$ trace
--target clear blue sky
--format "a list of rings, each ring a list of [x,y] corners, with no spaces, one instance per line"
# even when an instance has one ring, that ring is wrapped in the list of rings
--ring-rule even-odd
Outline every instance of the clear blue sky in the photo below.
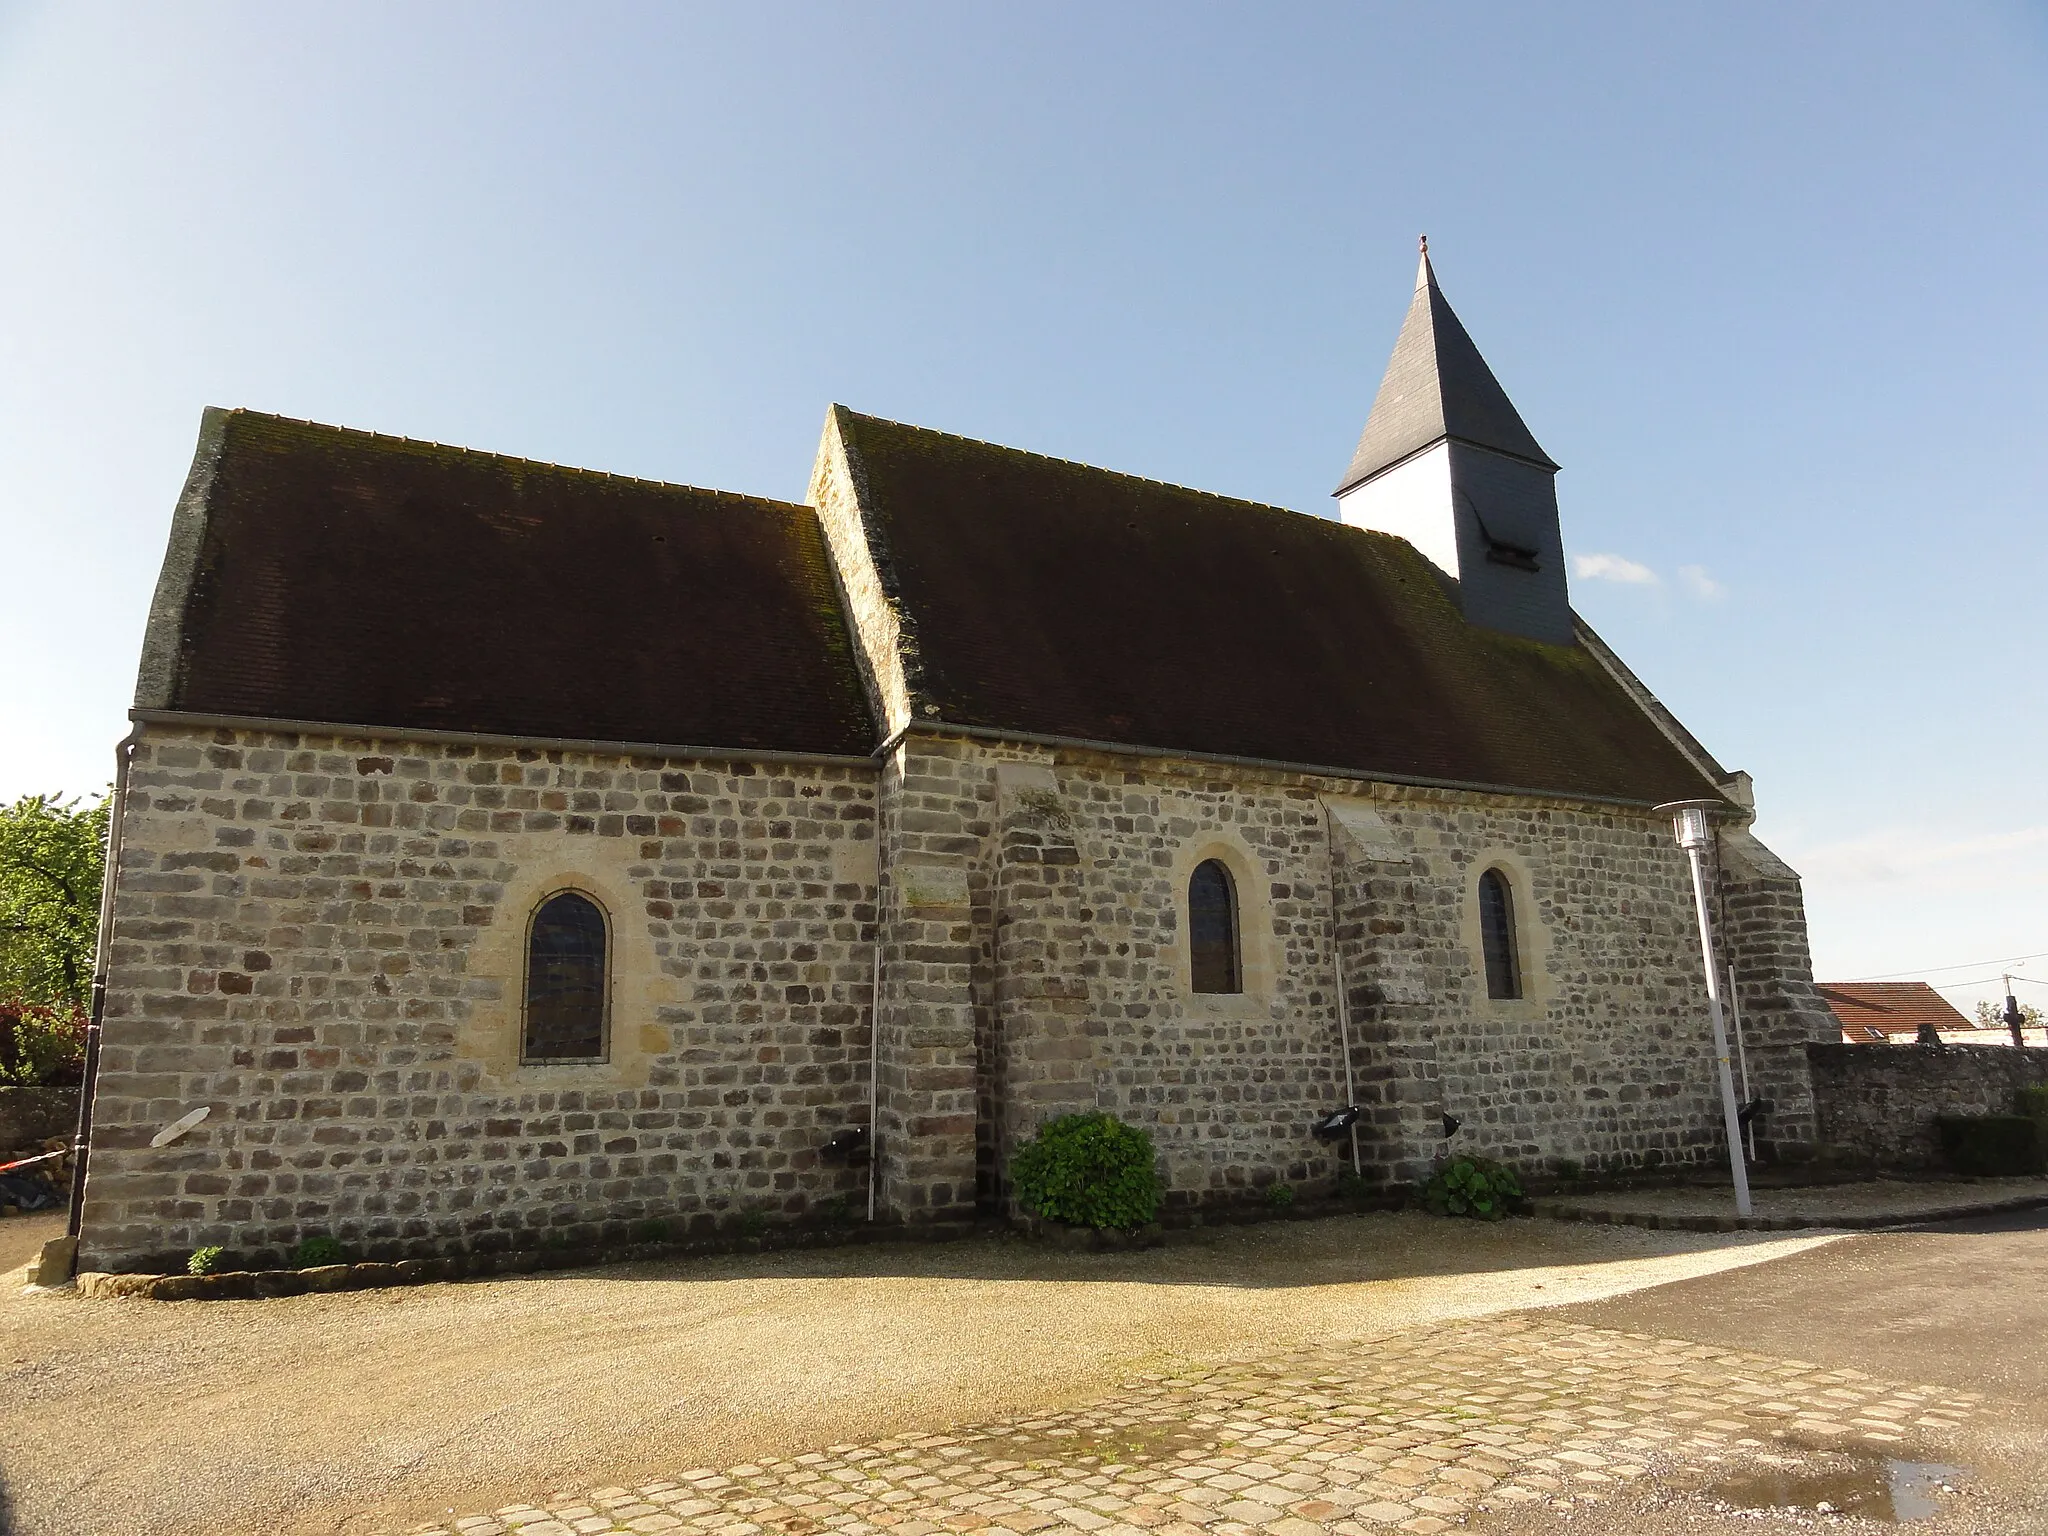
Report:
[[[103,785],[128,701],[146,604],[202,405],[238,405],[639,475],[800,498],[827,402],[1326,515],[1408,299],[1416,233],[1427,230],[1446,292],[1554,458],[1579,607],[1725,762],[1757,775],[1764,835],[1805,873],[1819,973],[1842,978],[2048,950],[2048,835],[2041,573],[2048,560],[2048,10],[2038,5],[857,5],[0,7],[0,796]]]

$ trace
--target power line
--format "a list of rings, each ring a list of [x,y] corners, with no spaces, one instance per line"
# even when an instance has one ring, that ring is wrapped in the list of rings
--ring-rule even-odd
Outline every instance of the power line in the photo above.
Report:
[[[1979,961],[1879,975],[1848,978],[1852,981],[1870,982],[1938,974],[1959,969],[1973,969],[1981,966],[2015,964],[2038,958],[2048,958],[2048,951],[2035,954],[2012,957],[2001,957]],[[1959,983],[1954,985],[1969,985],[1974,983]]]
[[[2048,979],[2035,978],[2019,975],[1992,975],[1973,980],[1955,983],[1928,984],[1932,990],[1959,990],[2003,980],[2041,986],[2048,986]]]

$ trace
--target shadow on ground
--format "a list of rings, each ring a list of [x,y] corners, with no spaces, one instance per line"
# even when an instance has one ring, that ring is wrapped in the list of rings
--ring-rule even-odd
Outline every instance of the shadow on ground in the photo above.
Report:
[[[1575,1263],[1591,1243],[1605,1260],[1630,1253],[1740,1249],[1785,1235],[1656,1233],[1630,1228],[1589,1228],[1525,1218],[1492,1223],[1434,1218],[1411,1212],[1346,1215],[1306,1221],[1253,1223],[1175,1232],[1158,1247],[1098,1252],[1068,1250],[1020,1235],[999,1234],[937,1242],[890,1240],[837,1247],[667,1258],[498,1277],[493,1284],[544,1284],[566,1275],[621,1284],[671,1283],[684,1279],[804,1279],[896,1276],[915,1279],[1066,1283],[1081,1280],[1137,1285],[1279,1289],[1504,1273]],[[1378,1244],[1368,1234],[1401,1231],[1403,1242]]]

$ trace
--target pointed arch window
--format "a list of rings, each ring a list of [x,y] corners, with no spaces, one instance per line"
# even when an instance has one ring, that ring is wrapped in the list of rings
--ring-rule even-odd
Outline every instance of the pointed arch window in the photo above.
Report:
[[[1198,865],[1191,878],[1189,890],[1189,934],[1192,988],[1196,993],[1231,994],[1242,992],[1237,904],[1233,881],[1224,863],[1212,858]]]
[[[544,899],[534,914],[528,938],[522,1056],[528,1062],[594,1061],[605,1059],[608,992],[608,922],[597,902],[576,891],[560,891]]]
[[[1488,997],[1492,999],[1519,999],[1522,995],[1522,983],[1516,937],[1512,891],[1504,874],[1499,869],[1489,869],[1481,875],[1478,889],[1480,929]]]

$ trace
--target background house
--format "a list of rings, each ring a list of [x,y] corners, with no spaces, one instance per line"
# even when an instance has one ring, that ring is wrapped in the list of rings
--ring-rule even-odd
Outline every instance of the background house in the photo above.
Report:
[[[1841,1023],[1843,1043],[1914,1043],[1924,1025],[1931,1025],[1946,1043],[2004,1043],[2010,1036],[2004,1029],[1984,1029],[1945,1000],[1930,984],[1918,981],[1817,983],[1815,988]]]

